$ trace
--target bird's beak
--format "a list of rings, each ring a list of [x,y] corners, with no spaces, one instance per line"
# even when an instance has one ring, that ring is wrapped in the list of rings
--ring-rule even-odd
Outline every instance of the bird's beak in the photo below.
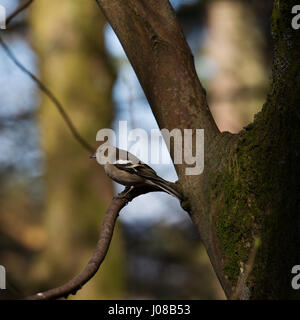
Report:
[[[96,153],[95,153],[91,155],[90,158],[96,158]]]

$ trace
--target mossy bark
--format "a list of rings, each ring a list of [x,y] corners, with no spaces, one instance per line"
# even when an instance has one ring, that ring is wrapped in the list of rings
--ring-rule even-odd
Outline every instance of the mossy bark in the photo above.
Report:
[[[257,115],[255,121],[237,135],[232,137],[230,149],[223,168],[214,183],[217,187],[213,189],[219,206],[214,216],[214,227],[222,256],[221,268],[226,280],[224,284],[230,296],[249,258],[249,254],[254,244],[255,237],[260,239],[260,246],[257,252],[252,271],[245,283],[243,292],[245,298],[287,298],[300,297],[298,292],[291,287],[291,270],[294,265],[299,264],[300,259],[299,214],[299,149],[300,145],[299,98],[300,81],[299,68],[300,40],[299,33],[291,27],[291,11],[294,1],[287,1],[283,2],[275,1],[272,19],[272,31],[274,42],[273,78],[270,92],[261,112]]]
[[[207,105],[205,92],[197,78],[192,57],[174,13],[168,1],[143,0],[139,1],[99,0],[100,5],[120,40],[136,72],[160,127],[169,129],[178,128],[205,128],[205,169],[201,176],[185,176],[186,165],[175,165],[179,177],[178,186],[186,198],[183,204],[197,227],[227,297],[234,297],[239,287],[238,295],[239,299],[262,299],[297,298],[300,294],[291,288],[291,268],[300,262],[299,211],[299,149],[300,145],[299,101],[300,81],[299,76],[300,32],[292,29],[291,24],[292,17],[291,10],[296,1],[274,1],[274,9],[272,19],[272,30],[274,41],[273,79],[271,89],[263,108],[252,123],[238,134],[220,133],[216,127]],[[254,251],[254,258],[249,259]],[[139,50],[135,49],[139,42]]]

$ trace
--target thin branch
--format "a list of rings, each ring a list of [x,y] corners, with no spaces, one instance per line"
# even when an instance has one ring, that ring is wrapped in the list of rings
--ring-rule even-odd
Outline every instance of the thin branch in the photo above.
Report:
[[[142,187],[144,188],[136,188],[129,192],[126,189],[116,197],[114,197],[105,215],[102,225],[98,242],[94,254],[83,271],[66,283],[59,287],[43,292],[38,293],[26,299],[30,300],[48,300],[57,299],[62,297],[67,298],[69,294],[75,295],[96,273],[104,260],[109,248],[113,233],[116,221],[119,215],[120,210],[136,197],[151,191],[158,191],[157,189]]]
[[[20,70],[26,74],[37,84],[41,91],[43,91],[54,104],[66,123],[71,132],[74,137],[82,146],[83,147],[90,152],[94,152],[95,148],[92,147],[78,132],[72,122],[70,118],[65,111],[63,106],[60,102],[54,95],[39,79],[20,63],[6,44],[0,36],[0,44],[3,48],[8,56],[15,64]]]
[[[25,3],[21,5],[13,12],[6,18],[6,25],[8,25],[11,21],[13,19],[20,13],[28,7],[29,7],[34,0],[30,0]]]
[[[101,10],[116,34],[134,70],[148,100],[150,106],[160,128],[165,128],[169,130],[176,128],[182,131],[187,128],[200,128],[204,129],[205,140],[208,145],[215,142],[216,136],[220,136],[220,132],[214,120],[207,104],[206,93],[200,82],[196,72],[193,56],[177,18],[176,14],[169,1],[143,0],[136,1],[132,0],[123,1],[113,0],[95,0],[97,5]],[[184,170],[187,164],[174,166],[179,174]],[[136,50],[136,43],[139,43],[139,50]]]

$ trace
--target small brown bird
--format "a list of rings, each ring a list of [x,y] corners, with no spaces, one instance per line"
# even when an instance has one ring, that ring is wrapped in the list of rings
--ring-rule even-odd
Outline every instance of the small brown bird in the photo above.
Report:
[[[92,158],[96,158],[98,163],[104,166],[105,173],[113,180],[127,187],[133,188],[145,185],[154,186],[180,200],[183,198],[180,193],[170,186],[168,182],[157,175],[153,169],[132,154],[124,150],[123,150],[104,144],[97,149],[96,153],[91,156]]]

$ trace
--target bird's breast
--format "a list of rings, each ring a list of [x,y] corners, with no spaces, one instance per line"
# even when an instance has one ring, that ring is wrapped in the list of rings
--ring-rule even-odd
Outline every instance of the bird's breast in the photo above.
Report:
[[[113,180],[125,186],[130,186],[139,185],[143,184],[145,179],[137,175],[129,173],[123,170],[117,168],[112,164],[107,163],[104,166],[105,171],[108,176]]]

